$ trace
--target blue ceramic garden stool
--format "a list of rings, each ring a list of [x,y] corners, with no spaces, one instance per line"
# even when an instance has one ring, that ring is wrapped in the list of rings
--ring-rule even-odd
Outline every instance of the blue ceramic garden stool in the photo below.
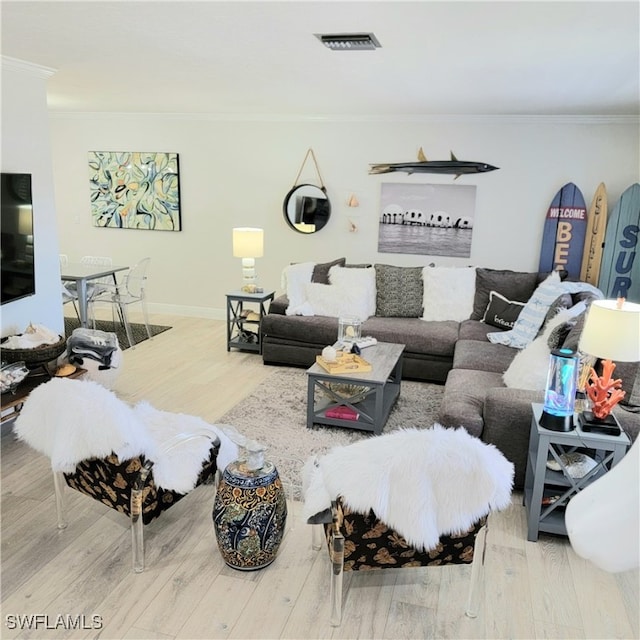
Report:
[[[224,471],[218,487],[213,510],[213,519],[217,542],[224,560],[227,565],[235,569],[248,571],[260,569],[272,563],[275,558],[284,534],[287,514],[286,500],[281,480],[274,464],[264,460],[261,453],[256,459],[238,460],[229,464]]]

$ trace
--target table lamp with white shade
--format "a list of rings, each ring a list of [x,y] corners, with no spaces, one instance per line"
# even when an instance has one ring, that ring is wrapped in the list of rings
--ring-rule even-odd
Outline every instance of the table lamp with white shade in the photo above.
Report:
[[[613,361],[628,362],[640,362],[640,304],[629,302],[622,298],[616,300],[596,300],[591,303],[579,343],[579,350],[603,360],[602,364],[605,378],[614,366]],[[611,408],[624,396],[624,392],[611,386],[611,388],[601,387],[602,406],[594,407],[594,411],[586,411],[580,414],[579,420],[582,430],[597,431],[614,435],[619,432],[619,427],[613,415],[610,414]],[[592,370],[591,378],[592,382],[605,383],[602,377],[596,380],[597,376]],[[591,394],[596,392],[592,384]]]
[[[640,566],[640,546],[638,542],[640,535],[640,439],[637,439],[623,459],[607,473],[576,494],[568,503],[565,513],[565,523],[570,542],[576,553],[605,571],[620,572],[635,569]],[[579,344],[579,350],[610,361],[631,362],[640,361],[640,304],[628,302],[621,298],[617,300],[599,300],[591,303]]]
[[[243,285],[241,290],[252,292],[256,291],[256,283],[255,258],[263,257],[264,235],[263,229],[259,228],[245,227],[233,228],[233,256],[242,258]]]

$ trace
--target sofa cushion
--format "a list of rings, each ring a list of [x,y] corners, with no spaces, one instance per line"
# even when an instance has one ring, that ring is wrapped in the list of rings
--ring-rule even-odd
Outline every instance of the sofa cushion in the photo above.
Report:
[[[495,327],[502,329],[512,329],[525,303],[509,300],[496,291],[491,291],[489,295],[489,302],[482,321]]]
[[[426,322],[418,318],[386,318],[375,316],[365,321],[362,326],[362,336],[372,335],[379,341],[405,344],[405,352],[427,354],[452,358],[458,334],[458,323],[452,321]],[[364,352],[366,359],[366,348]]]
[[[527,302],[535,290],[538,278],[538,274],[534,272],[518,272],[510,270],[499,270],[483,268],[476,268],[476,287],[472,314],[470,320],[481,320],[489,302],[489,295],[492,290],[496,291],[510,300],[521,302]]]
[[[494,332],[495,328],[479,320],[465,320],[459,324],[459,340],[473,340],[485,342],[488,342],[487,335],[490,332]]]
[[[467,319],[471,315],[475,293],[475,268],[463,267],[424,267],[422,275],[423,281],[423,310],[422,319],[429,321],[452,320],[460,322]]]
[[[315,283],[325,284],[329,284],[329,271],[332,266],[344,266],[346,262],[346,258],[343,257],[329,262],[315,264],[312,273],[311,281]]]
[[[287,340],[294,343],[313,344],[325,346],[336,343],[338,334],[338,319],[324,316],[289,316],[270,313],[263,317],[261,325],[261,331],[263,335]]]
[[[375,264],[376,280],[376,310],[375,315],[381,317],[394,317],[419,318],[422,314],[423,296],[422,267],[400,267],[382,264]]]
[[[456,343],[453,364],[453,369],[462,369],[481,370],[499,373],[504,373],[507,369],[516,355],[519,351],[510,347],[502,345],[495,345],[488,342],[476,340],[460,340]]]

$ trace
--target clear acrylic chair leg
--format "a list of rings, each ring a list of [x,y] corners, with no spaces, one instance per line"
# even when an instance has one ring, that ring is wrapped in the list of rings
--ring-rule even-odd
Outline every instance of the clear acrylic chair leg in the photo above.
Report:
[[[57,529],[65,529],[67,525],[65,510],[65,503],[64,494],[66,483],[62,472],[54,472],[53,474],[55,495],[56,502],[57,524]]]
[[[123,319],[124,324],[127,337],[131,348],[134,349],[135,347],[135,343],[132,336],[128,314],[126,309],[126,305],[122,304],[124,305],[120,305],[121,314]]]
[[[153,336],[152,335],[150,328],[147,305],[146,304],[146,300],[143,299],[141,303],[143,314],[144,321],[149,340],[151,340]]]
[[[484,574],[484,567],[486,548],[487,524],[481,528],[476,537],[474,548],[474,555],[471,567],[471,578],[469,588],[466,612],[467,617],[473,618],[477,617],[480,606]]]
[[[154,462],[147,460],[141,469],[132,487],[130,500],[130,504],[132,543],[132,560],[134,572],[139,573],[144,572],[144,549],[143,526],[143,490]]]
[[[339,533],[334,533],[331,540],[330,555],[332,575],[331,574],[330,597],[330,622],[331,626],[340,626],[342,617],[342,606],[344,554],[344,536]]]
[[[325,543],[325,531],[324,526],[320,524],[321,525],[312,525],[312,549],[316,551],[321,549]]]

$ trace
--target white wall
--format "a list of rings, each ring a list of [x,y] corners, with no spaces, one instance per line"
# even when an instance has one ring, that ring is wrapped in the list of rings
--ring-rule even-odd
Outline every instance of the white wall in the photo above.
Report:
[[[55,209],[50,138],[50,126],[46,100],[46,80],[51,74],[50,70],[2,57],[2,151],[1,168],[2,172],[32,173],[32,189],[34,220],[34,241],[36,284],[36,295],[1,305],[1,326],[2,336],[23,332],[30,322],[41,324],[64,335],[58,252],[58,227]]]
[[[345,255],[350,262],[382,262],[401,265],[442,264],[473,264],[490,267],[536,271],[545,213],[555,192],[566,182],[575,182],[583,192],[588,205],[599,182],[606,182],[611,206],[640,173],[638,119],[629,118],[431,118],[391,121],[387,119],[313,120],[279,118],[246,120],[209,116],[138,114],[51,114],[51,124],[57,219],[61,251],[77,258],[84,254],[111,255],[116,263],[131,264],[146,255],[153,257],[149,290],[151,309],[222,318],[226,291],[240,287],[241,261],[231,256],[231,229],[235,226],[259,226],[265,228],[265,256],[256,261],[260,286],[279,290],[281,269],[291,261],[324,261]],[[390,174],[379,176],[368,175],[369,163],[413,160],[420,145],[430,159],[448,159],[450,149],[462,160],[484,161],[501,168],[496,172],[459,178],[456,183],[478,185],[471,259],[377,253],[379,185],[382,181],[453,184],[453,176]],[[87,152],[91,151],[169,151],[179,153],[183,231],[178,233],[93,228],[89,204]],[[297,234],[286,225],[282,215],[282,201],[294,182],[308,147],[313,147],[334,210],[327,226],[315,235]],[[301,181],[318,182],[312,162],[308,162]],[[345,203],[350,192],[360,200],[360,208],[350,211]],[[357,234],[348,231],[350,213],[359,228]]]

